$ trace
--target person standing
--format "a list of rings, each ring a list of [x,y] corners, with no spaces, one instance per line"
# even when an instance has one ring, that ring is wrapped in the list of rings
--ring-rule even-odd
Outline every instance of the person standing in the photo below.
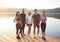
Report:
[[[26,36],[31,37],[30,35],[32,23],[32,16],[30,11],[26,17],[26,23],[28,27],[28,35]]]
[[[26,16],[24,8],[22,9],[22,13],[20,14],[22,23],[22,37],[25,36],[24,32],[25,26]]]
[[[38,30],[37,29],[37,33],[39,36],[39,32],[40,24],[39,26],[40,22],[40,16],[37,12],[37,8],[36,10],[35,8],[34,13],[32,17],[34,26],[34,39],[35,37],[35,32],[36,26]]]
[[[14,19],[15,24],[16,22],[16,29],[17,39],[22,39],[18,36],[21,35],[19,33],[19,29],[21,31],[22,24],[20,16],[20,12],[18,11],[17,10],[16,15]]]
[[[42,11],[41,21],[41,25],[42,35],[42,39],[45,41],[46,40],[45,35],[46,26],[46,22],[47,18],[46,19],[45,11]]]

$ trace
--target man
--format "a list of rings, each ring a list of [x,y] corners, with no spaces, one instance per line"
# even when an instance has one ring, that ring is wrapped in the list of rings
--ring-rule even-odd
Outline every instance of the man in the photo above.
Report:
[[[38,35],[39,33],[40,24],[39,26],[40,22],[40,16],[37,12],[37,8],[36,10],[35,8],[34,13],[32,17],[34,26],[34,39],[35,37],[35,30],[37,26],[38,31],[37,32]]]
[[[25,36],[24,32],[25,24],[26,16],[24,8],[22,9],[22,13],[20,14],[22,23],[22,36]]]

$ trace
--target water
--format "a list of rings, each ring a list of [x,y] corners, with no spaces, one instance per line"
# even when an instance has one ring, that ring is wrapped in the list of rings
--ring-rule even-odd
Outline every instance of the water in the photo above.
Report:
[[[47,23],[46,34],[49,36],[54,37],[60,39],[60,19],[51,18],[51,17],[47,19]]]
[[[60,39],[60,19],[57,19],[49,17],[48,16],[47,21],[46,34],[47,36],[52,37],[59,39]],[[14,17],[11,17],[7,18],[0,18],[0,34],[6,34],[16,32],[15,23],[13,21]],[[27,25],[25,28],[25,31],[29,30],[28,29]],[[32,31],[31,32],[33,31],[33,25],[32,27]],[[40,33],[41,35],[41,32]]]

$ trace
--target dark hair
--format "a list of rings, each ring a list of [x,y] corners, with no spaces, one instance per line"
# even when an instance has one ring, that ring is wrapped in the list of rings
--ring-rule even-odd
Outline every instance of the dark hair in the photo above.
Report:
[[[44,13],[45,13],[45,11],[41,11]]]
[[[34,11],[37,11],[37,9],[34,9]]]
[[[17,12],[18,13],[21,13],[18,11],[16,12],[16,16],[18,16]]]

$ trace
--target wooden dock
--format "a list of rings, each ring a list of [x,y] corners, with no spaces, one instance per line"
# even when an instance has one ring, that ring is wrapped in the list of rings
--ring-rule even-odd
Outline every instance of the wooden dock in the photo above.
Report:
[[[60,40],[54,38],[46,37],[48,39],[45,41],[43,41],[40,36],[36,35],[36,38],[33,38],[33,35],[30,37],[25,36],[23,39],[21,36],[21,40],[17,40],[16,38],[16,34],[14,33],[10,33],[12,34],[8,34],[0,35],[0,42],[60,42]]]

